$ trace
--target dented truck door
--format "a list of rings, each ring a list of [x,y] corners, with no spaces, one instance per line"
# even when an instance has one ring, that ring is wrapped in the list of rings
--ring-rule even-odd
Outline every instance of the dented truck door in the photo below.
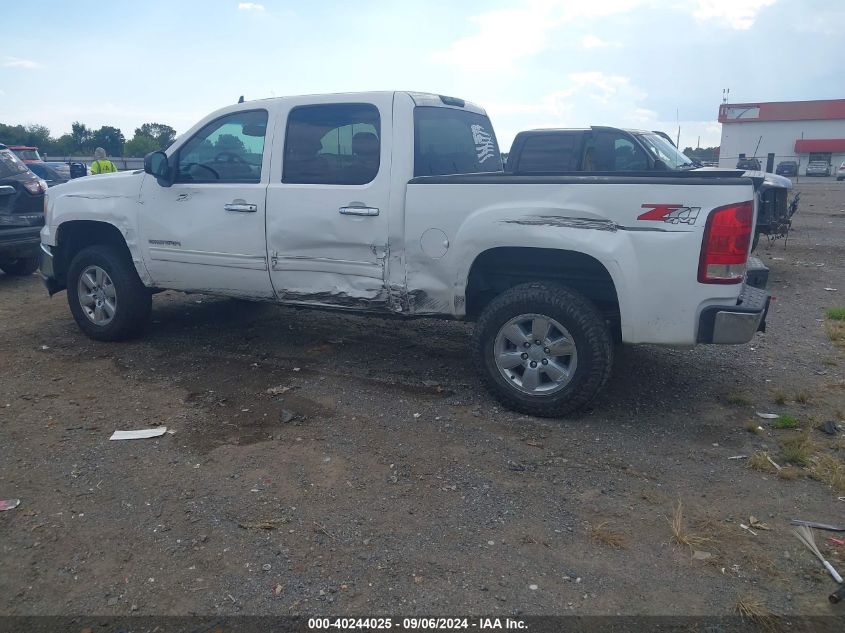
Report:
[[[376,310],[386,310],[389,304],[385,280],[388,251],[388,212],[390,197],[392,93],[377,93],[368,103],[351,102],[341,94],[317,104],[309,104],[306,99],[287,99],[280,116],[273,152],[274,162],[267,197],[267,246],[273,286],[281,302]]]

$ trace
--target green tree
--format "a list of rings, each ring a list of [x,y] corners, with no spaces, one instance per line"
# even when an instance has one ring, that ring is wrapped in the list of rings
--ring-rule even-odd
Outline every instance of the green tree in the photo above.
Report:
[[[228,151],[243,154],[245,151],[245,147],[243,141],[235,135],[227,134],[221,134],[215,142],[214,147],[217,152]]]
[[[151,137],[142,135],[137,134],[124,145],[124,155],[128,157],[142,157],[149,153],[160,149],[158,141]]]
[[[73,152],[78,153],[87,154],[93,152],[92,137],[92,131],[84,124],[77,121],[72,123],[71,136],[73,140]]]
[[[91,134],[91,142],[94,147],[102,147],[108,156],[122,156],[124,149],[125,139],[121,131],[117,128],[110,126],[103,126],[99,129]]]
[[[155,139],[158,144],[158,149],[164,150],[172,144],[176,138],[176,130],[167,125],[158,123],[145,123],[140,128],[136,128],[135,133],[135,137],[142,136],[146,136]]]

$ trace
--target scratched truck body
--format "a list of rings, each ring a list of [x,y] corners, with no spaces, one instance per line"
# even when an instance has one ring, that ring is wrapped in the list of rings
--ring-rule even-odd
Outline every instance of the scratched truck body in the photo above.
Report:
[[[743,282],[756,209],[752,181],[741,177],[687,173],[521,177],[504,173],[494,131],[483,109],[458,99],[420,93],[377,92],[270,99],[236,104],[208,115],[166,151],[148,155],[143,171],[81,178],[49,190],[42,240],[41,272],[51,294],[66,288],[71,312],[82,330],[97,340],[115,340],[138,334],[150,314],[152,294],[162,288],[365,313],[470,320],[477,325],[469,347],[484,383],[506,406],[535,415],[562,416],[584,407],[600,390],[610,374],[615,343],[682,345],[747,342],[764,325],[769,296]]]

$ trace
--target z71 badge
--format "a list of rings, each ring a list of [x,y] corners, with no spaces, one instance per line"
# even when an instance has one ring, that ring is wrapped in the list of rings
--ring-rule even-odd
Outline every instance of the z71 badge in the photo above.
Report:
[[[695,224],[700,211],[700,207],[687,207],[681,204],[643,204],[641,208],[650,209],[650,210],[638,216],[637,220],[652,221],[660,221],[673,224]]]

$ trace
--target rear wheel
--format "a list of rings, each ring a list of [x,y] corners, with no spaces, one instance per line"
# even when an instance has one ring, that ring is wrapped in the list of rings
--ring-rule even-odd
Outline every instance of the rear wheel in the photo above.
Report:
[[[30,258],[21,258],[0,260],[0,267],[7,275],[22,276],[30,275],[36,271],[38,267],[38,261],[36,257],[32,257]]]
[[[83,249],[72,260],[68,270],[67,296],[70,309],[77,324],[90,338],[103,341],[114,341],[136,336],[147,322],[151,309],[151,293],[142,283],[133,265],[125,253],[113,246],[99,245]]]
[[[603,387],[611,372],[613,356],[612,336],[601,314],[591,302],[573,290],[557,284],[536,282],[519,285],[506,291],[492,300],[483,312],[477,324],[473,338],[473,351],[484,382],[493,395],[506,406],[519,412],[546,417],[560,417],[573,413],[587,405]]]

